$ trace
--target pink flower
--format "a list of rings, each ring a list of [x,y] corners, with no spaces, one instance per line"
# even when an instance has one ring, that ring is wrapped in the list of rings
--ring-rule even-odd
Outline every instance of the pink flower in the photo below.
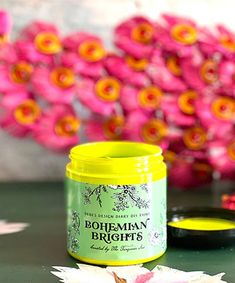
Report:
[[[162,54],[160,50],[156,49],[155,49],[152,54],[151,58],[146,71],[150,78],[152,79],[153,83],[160,87],[162,89],[166,91],[181,92],[186,91],[187,87],[183,81],[178,77],[173,74],[168,68]]]
[[[2,63],[11,64],[15,63],[18,59],[17,53],[14,47],[11,43],[7,43],[1,46],[0,47],[0,64]]]
[[[208,140],[209,138],[206,130],[196,124],[195,126],[188,127],[184,129],[175,129],[176,134],[172,138],[172,135],[169,136],[170,144],[168,149],[178,154],[180,154],[180,156],[190,160],[192,159],[196,159],[202,161],[204,161],[207,157],[207,148]],[[170,133],[174,131],[170,128],[171,129]]]
[[[195,110],[195,100],[197,99],[198,95],[195,91],[189,90],[185,92],[184,92],[179,95],[164,95],[161,101],[161,109],[167,122],[174,125],[182,127],[189,127],[195,125],[196,121]]]
[[[88,76],[93,78],[97,78],[101,76],[103,72],[103,60],[106,56],[106,52],[102,42],[98,37],[87,33],[78,32],[68,36],[64,38],[63,43],[65,50],[61,57],[62,64],[69,68],[73,68],[74,72],[84,76]]]
[[[163,149],[167,148],[169,142],[165,139],[167,135],[167,126],[164,122],[164,121],[151,117],[151,116],[140,111],[135,111],[127,115],[124,131],[124,138],[128,140],[143,142],[160,145]]]
[[[166,52],[162,51],[163,55],[162,55],[164,59],[165,63],[165,64],[167,68],[174,76],[178,77],[182,77],[181,59],[179,56],[173,53]]]
[[[8,36],[10,32],[11,28],[12,25],[10,16],[9,15],[6,11],[2,10],[0,10],[0,49],[2,47],[1,45],[6,42],[8,41]]]
[[[209,160],[214,168],[221,174],[221,178],[230,179],[235,180],[235,144],[234,131],[230,136],[226,137],[226,135],[224,140],[215,140],[209,143],[208,148],[209,156]]]
[[[62,49],[61,41],[59,37],[59,33],[57,29],[54,25],[38,21],[36,21],[29,25],[21,32],[21,36],[15,43],[18,53],[21,59],[28,61],[35,64],[45,64],[49,65],[54,63],[56,54],[60,53]]]
[[[40,107],[29,93],[22,91],[16,91],[3,95],[0,104],[0,126],[6,131],[10,134],[15,136],[22,137],[30,133],[34,127],[36,123],[40,117],[41,113]]]
[[[84,126],[84,130],[85,134],[89,141],[95,141],[114,140],[118,140],[122,139],[122,135],[124,124],[124,117],[122,116],[111,116],[107,118],[100,117],[94,118],[87,121],[86,122]]]
[[[184,159],[179,156],[172,164],[169,171],[168,175],[169,185],[173,187],[184,189],[187,189],[198,188],[198,187],[212,182],[213,169],[212,168],[209,164],[202,162],[195,161],[191,161],[186,159]]]
[[[114,32],[115,33],[115,37],[114,41],[117,47],[121,49],[126,53],[131,55],[137,58],[148,58],[153,50],[155,42],[155,34],[161,30],[160,26],[156,25],[146,18],[139,16],[131,18],[117,26]]]
[[[135,283],[147,283],[154,275],[154,273],[152,272],[146,272],[148,273],[138,275],[136,279],[135,278]]]
[[[222,195],[222,207],[228,209],[235,210],[235,193],[231,193],[233,194],[228,194],[230,195],[226,194]]]
[[[43,112],[42,116],[37,124],[34,128],[33,136],[36,141],[40,144],[44,146],[49,149],[57,151],[68,151],[71,147],[76,145],[79,141],[78,132],[80,125],[80,121],[76,115],[72,107],[68,105],[62,105],[57,104]]]
[[[223,137],[227,135],[232,131],[233,127],[233,123],[235,119],[235,99],[230,97],[215,95],[205,95],[196,100],[195,103],[196,114],[199,119],[201,124],[204,128],[208,130],[208,134],[214,138],[218,138]]]
[[[199,31],[197,27],[195,22],[187,18],[179,17],[167,14],[163,14],[163,18],[166,26],[164,30],[159,34],[157,34],[157,40],[162,46],[166,50],[174,53],[178,53],[181,56],[190,56],[194,52],[195,44],[197,43],[199,35]]]
[[[108,56],[107,56],[105,60],[105,67],[109,74],[117,78],[125,83],[128,83],[138,87],[142,87],[147,85],[148,83],[149,85],[149,79],[145,72],[144,71],[148,63],[148,60],[144,58],[140,59],[136,59],[130,56],[128,56],[124,57],[112,54]]]
[[[186,58],[181,61],[182,74],[185,81],[191,88],[195,89],[200,91],[210,87],[211,88],[216,88],[218,84],[218,62],[214,59],[207,58],[209,59],[207,59],[202,56],[202,54],[195,52],[193,56],[189,58]]]
[[[54,64],[54,60],[53,55],[49,55],[41,53],[41,51],[37,50],[33,42],[27,41],[17,40],[15,43],[15,47],[17,50],[19,56],[22,60],[30,62],[32,64],[41,64],[50,65]]]
[[[184,143],[184,146],[179,152],[180,155],[185,158],[190,160],[191,159],[197,160],[205,163],[209,163],[207,157],[208,159],[208,155],[207,148],[208,143],[205,143],[205,147],[204,147],[200,149],[196,149],[194,150],[186,147]]]
[[[203,36],[200,41],[200,49],[208,56],[212,56],[217,53],[219,53],[223,56],[229,59],[234,58],[235,52],[235,33],[232,32],[224,26],[222,25],[218,25],[217,28],[217,34],[215,35],[211,33],[208,29],[204,29],[203,32]]]
[[[195,185],[196,180],[195,179],[193,175],[192,168],[192,162],[187,161],[182,159],[177,159],[179,160],[175,160],[173,164],[171,166],[169,171],[168,172],[168,178],[169,186],[174,186],[172,187],[184,189],[190,188]]]
[[[35,93],[41,96],[48,101],[52,103],[71,103],[76,91],[76,80],[73,72],[69,69],[62,66],[58,66],[53,68],[47,68],[42,66],[38,66],[35,70],[32,77],[32,85],[34,89]]]
[[[127,85],[122,88],[120,102],[123,107],[123,109],[129,112],[132,111],[138,110],[142,110],[150,112],[152,112],[156,111],[156,109],[160,108],[161,100],[162,100],[163,92],[157,87],[153,85],[149,85],[149,86],[138,89],[128,85]]]
[[[17,61],[13,64],[4,64],[0,65],[0,92],[23,91],[21,90],[26,91],[28,87],[28,84],[31,78],[31,75],[33,71],[33,66],[23,61]]]
[[[169,147],[172,144],[176,144],[178,145],[182,140],[184,130],[182,128],[175,126],[177,125],[168,124],[168,129],[167,136],[166,140],[169,142]]]
[[[219,78],[222,84],[222,89],[228,94],[230,94],[235,97],[235,79],[234,81],[235,75],[235,62],[226,60],[220,63],[219,70]]]
[[[85,78],[78,83],[77,93],[78,91],[78,97],[81,103],[88,107],[91,111],[105,116],[109,116],[115,112],[117,107],[117,101],[119,100],[121,89],[121,84],[115,77],[103,76],[98,81],[94,81],[91,79]]]
[[[34,41],[36,36],[40,33],[47,32],[57,35],[59,34],[59,31],[57,27],[53,24],[45,22],[39,21],[35,21],[28,25],[21,31],[20,38],[25,40]]]

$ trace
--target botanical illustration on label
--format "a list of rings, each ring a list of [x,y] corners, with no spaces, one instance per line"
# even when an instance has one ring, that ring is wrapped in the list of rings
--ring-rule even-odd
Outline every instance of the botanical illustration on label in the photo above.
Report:
[[[67,239],[69,252],[80,257],[104,261],[117,261],[124,260],[129,261],[153,257],[164,252],[166,248],[166,189],[165,178],[151,183],[134,185],[111,185],[82,183],[68,178],[67,183]]]
[[[94,187],[96,188],[91,188],[90,184],[86,184],[86,186],[84,194],[83,193],[84,199],[84,204],[89,204],[93,201],[97,201],[100,207],[102,207],[102,195],[108,192],[108,190],[113,190],[113,194],[112,197],[115,201],[112,210],[117,211],[123,211],[131,207],[135,206],[139,208],[148,208],[149,206],[148,192],[148,188],[147,184],[140,185],[140,190],[142,190],[146,191],[146,199],[142,199],[139,195],[138,187],[134,185],[99,185]]]
[[[79,248],[79,244],[80,226],[80,219],[79,214],[77,211],[73,210],[71,211],[71,215],[69,216],[71,224],[68,226],[67,235],[68,247],[74,254]]]

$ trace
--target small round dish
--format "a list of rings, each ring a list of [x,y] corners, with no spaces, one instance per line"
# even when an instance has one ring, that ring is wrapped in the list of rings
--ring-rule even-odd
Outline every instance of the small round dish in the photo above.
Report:
[[[207,207],[176,207],[168,211],[168,221],[167,225],[168,243],[171,245],[184,247],[191,248],[203,248],[201,249],[217,248],[230,245],[235,244],[235,211],[230,210],[221,208]]]

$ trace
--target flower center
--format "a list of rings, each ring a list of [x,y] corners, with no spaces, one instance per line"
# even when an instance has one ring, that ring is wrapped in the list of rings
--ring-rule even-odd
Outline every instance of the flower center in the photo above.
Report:
[[[171,72],[173,75],[177,76],[181,76],[182,72],[179,62],[179,58],[176,56],[169,56],[166,61],[166,64],[168,68]]]
[[[197,99],[197,93],[194,91],[190,90],[181,94],[178,99],[178,104],[180,109],[183,113],[191,115],[195,113],[195,108],[194,104],[196,99]]]
[[[187,129],[184,133],[183,138],[184,144],[190,149],[194,150],[198,150],[202,149],[206,142],[207,138],[207,137],[206,133],[204,129],[199,127],[195,127],[193,128]]]
[[[200,69],[200,74],[202,78],[206,83],[211,84],[217,81],[218,77],[217,67],[217,63],[214,61],[210,59],[206,60],[206,62],[205,60]]]
[[[234,141],[230,143],[227,148],[227,152],[230,158],[234,161],[235,161],[235,141]]]
[[[140,59],[137,59],[132,56],[128,55],[127,57],[126,55],[126,61],[128,65],[129,66],[133,69],[137,71],[144,71],[146,68],[148,64],[148,60],[144,58]]]
[[[6,44],[4,43],[8,42],[8,38],[9,40],[8,35],[4,34],[0,34],[0,46],[2,44]]]
[[[218,97],[212,104],[212,111],[215,116],[221,119],[226,120],[231,120],[234,118],[235,112],[235,101],[233,98],[225,97]]]
[[[61,88],[68,88],[75,84],[75,77],[73,71],[69,69],[64,67],[57,67],[52,71],[50,75],[51,77],[52,82],[56,85]]]
[[[225,35],[223,36],[219,39],[219,40],[220,43],[223,47],[231,52],[235,52],[235,39],[230,37],[231,36]]]
[[[165,150],[163,154],[164,158],[164,159],[167,163],[172,164],[177,158],[177,154],[174,152],[170,150],[166,150],[166,152]]]
[[[171,30],[171,34],[172,36],[176,41],[185,45],[190,45],[194,44],[197,40],[197,30],[193,26],[185,24],[177,24],[173,26]]]
[[[61,43],[59,38],[56,34],[49,32],[40,32],[35,38],[35,44],[37,49],[41,52],[45,54],[55,54],[60,52],[62,48]]]
[[[105,101],[111,102],[115,101],[119,99],[121,87],[120,82],[116,79],[112,77],[104,77],[97,81],[97,82],[95,85],[95,91],[98,97],[99,97]]]
[[[145,88],[144,88],[139,91],[138,96],[139,103],[142,107],[156,109],[160,104],[162,95],[163,95],[162,91],[158,88],[154,86],[150,86]]]
[[[21,62],[14,65],[11,70],[10,76],[13,82],[20,84],[24,84],[28,82],[30,79],[31,75],[33,71],[33,66],[25,62]]]
[[[95,62],[100,60],[104,58],[106,54],[105,50],[101,43],[97,41],[93,40],[87,40],[89,41],[85,41],[79,45],[78,50],[78,52],[82,58],[83,57],[86,60],[91,62]]]
[[[41,112],[40,108],[37,103],[34,100],[30,99],[25,100],[25,101],[18,105],[14,111],[14,116],[16,121],[20,124],[24,125],[28,125],[32,124],[38,119],[41,114]]]
[[[149,143],[153,143],[154,144],[160,142],[167,134],[167,127],[165,123],[162,121],[154,118],[152,119],[151,119],[146,123],[142,126],[141,133],[144,141]]]
[[[71,115],[67,115],[57,121],[55,125],[55,132],[58,136],[69,137],[76,135],[80,127],[80,120],[76,118],[77,117]]]
[[[201,180],[202,181],[206,181],[210,179],[211,179],[213,171],[213,169],[211,165],[205,163],[197,162],[193,164],[193,170],[197,178]]]
[[[154,34],[154,27],[148,23],[142,23],[133,28],[133,29],[131,33],[131,37],[134,41],[145,44],[148,44],[152,42]]]
[[[124,117],[122,116],[113,116],[106,120],[103,125],[105,136],[109,139],[113,140],[117,140],[121,138],[121,136],[124,124]]]

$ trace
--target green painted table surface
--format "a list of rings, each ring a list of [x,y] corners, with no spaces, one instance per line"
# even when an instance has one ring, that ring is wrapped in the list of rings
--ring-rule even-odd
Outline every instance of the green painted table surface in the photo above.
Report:
[[[72,267],[76,267],[77,260],[70,257],[66,251],[65,205],[64,200],[64,192],[62,183],[5,183],[0,185],[0,219],[4,219],[10,222],[27,222],[31,224],[27,229],[19,233],[4,235],[0,235],[0,283],[47,283],[60,282],[57,278],[50,274],[53,265],[58,265]],[[214,250],[189,250],[169,247],[166,253],[160,258],[145,265],[146,267],[151,268],[158,264],[169,266],[187,271],[198,270],[202,270],[210,274],[225,272],[224,279],[231,283],[235,283],[235,246]],[[209,191],[197,192],[184,192],[170,191],[168,198],[168,206],[183,205],[187,204],[198,205],[218,205],[219,195],[217,193]]]

